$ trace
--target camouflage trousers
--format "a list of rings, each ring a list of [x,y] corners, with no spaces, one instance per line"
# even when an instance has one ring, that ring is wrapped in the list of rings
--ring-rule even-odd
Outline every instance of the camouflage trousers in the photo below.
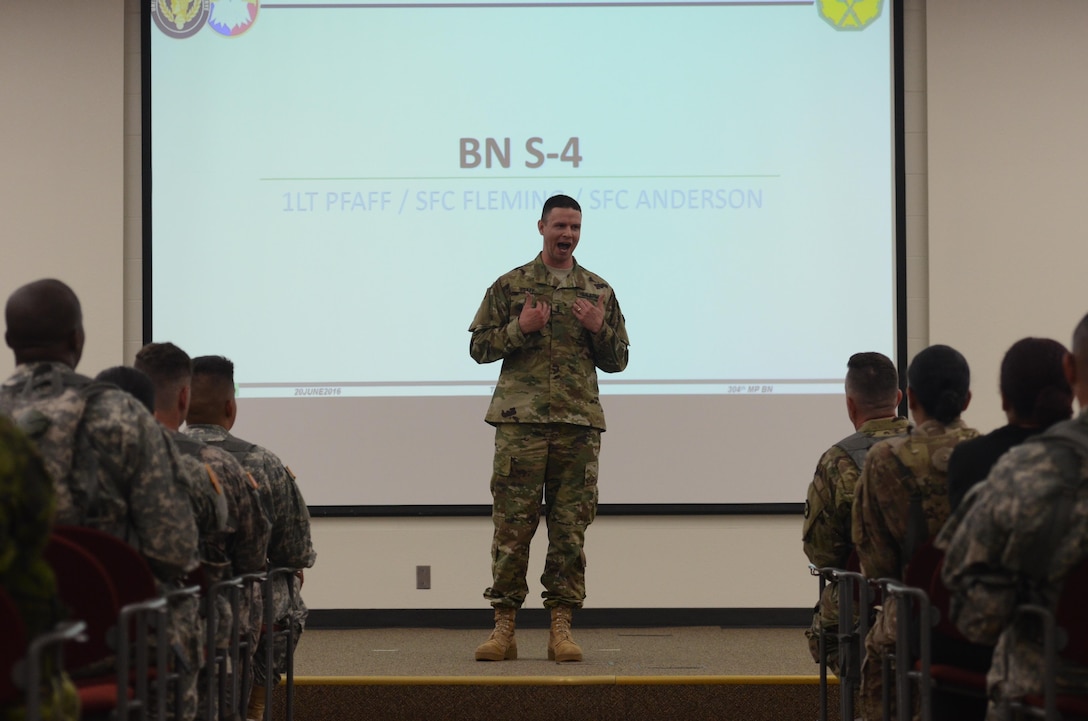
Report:
[[[256,646],[253,665],[253,681],[255,685],[263,687],[278,685],[287,667],[287,639],[284,635],[276,633],[273,637],[273,662],[271,679],[266,668],[266,652],[270,632],[291,629],[292,652],[297,644],[305,626],[308,610],[300,595],[300,580],[295,576],[291,578],[293,589],[290,593],[284,578],[276,577],[273,581],[273,603],[276,629],[262,629],[263,618],[259,620],[256,626],[260,636]],[[257,612],[263,610],[263,604],[257,603]]]
[[[586,527],[595,519],[598,499],[597,485],[600,430],[588,427],[565,424],[526,424],[508,423],[497,426],[491,491],[493,498],[492,586],[485,590],[484,596],[495,607],[520,608],[529,592],[526,579],[530,544],[540,522],[542,499],[546,509],[546,522],[549,542],[542,582],[545,607],[581,607],[585,597],[585,556],[583,550]]]
[[[168,637],[174,652],[176,668],[178,675],[176,694],[180,697],[178,721],[191,721],[196,718],[198,707],[198,677],[200,668],[203,664],[205,633],[205,626],[199,611],[199,602],[197,598],[187,597],[173,603],[168,616]],[[174,698],[167,698],[167,719],[174,719]]]
[[[881,721],[883,712],[882,698],[884,687],[882,676],[882,660],[885,655],[894,653],[896,646],[897,605],[893,599],[885,598],[883,608],[878,612],[865,640],[866,656],[861,668],[861,682],[858,700],[858,709],[863,721]],[[896,694],[894,674],[888,679],[891,704],[889,717],[896,718]],[[917,718],[916,711],[913,718]]]
[[[811,656],[816,663],[820,662],[819,641],[819,636],[822,627],[824,634],[824,647],[829,671],[839,676],[839,651],[837,635],[838,629],[838,584],[830,581],[824,588],[819,601],[814,611],[811,627],[805,631]]]

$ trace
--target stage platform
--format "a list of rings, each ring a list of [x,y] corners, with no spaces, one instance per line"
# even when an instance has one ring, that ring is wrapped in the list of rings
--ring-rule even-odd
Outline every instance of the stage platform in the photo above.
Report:
[[[684,719],[735,719],[739,721],[817,721],[819,710],[818,668],[810,658],[801,628],[742,628],[698,627],[578,629],[574,632],[586,655],[582,663],[558,664],[546,660],[546,628],[518,628],[519,659],[494,663],[474,661],[473,650],[488,634],[480,629],[431,629],[307,630],[296,653],[294,720],[368,719],[377,721],[491,719],[590,721],[620,721]],[[833,677],[829,686],[829,719],[838,719],[838,687]],[[276,716],[283,719],[283,688],[277,693]]]

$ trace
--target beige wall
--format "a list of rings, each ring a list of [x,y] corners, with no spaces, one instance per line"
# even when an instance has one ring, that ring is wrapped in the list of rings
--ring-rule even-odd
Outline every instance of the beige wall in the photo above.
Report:
[[[1022,4],[1013,0],[906,1],[907,263],[908,356],[933,340],[961,347],[976,371],[976,400],[967,420],[986,431],[1002,422],[994,391],[997,362],[1011,340],[1030,333],[1065,338],[1087,303],[1074,292],[1073,262],[1086,245],[1077,238],[1077,169],[1085,167],[1085,145],[1075,146],[1086,97],[1081,68],[1088,66],[1087,49],[1076,30],[1088,27],[1088,6],[1074,0]],[[31,278],[54,274],[71,282],[84,300],[90,342],[82,370],[90,373],[133,356],[140,343],[140,273],[139,44],[137,0],[62,1],[0,0],[0,138],[0,210],[5,220],[4,259],[0,269],[0,294]],[[590,607],[800,607],[810,605],[816,592],[799,545],[799,517],[602,517],[588,533]],[[488,582],[489,518],[418,519],[316,519],[314,527],[319,563],[307,576],[306,597],[312,608],[470,608],[484,606],[480,594]],[[432,590],[416,591],[414,566],[432,565]],[[543,556],[537,547],[530,577],[539,576]],[[798,478],[797,497],[802,500],[808,478]],[[0,372],[10,371],[10,358],[1,359]]]
[[[124,94],[130,85],[124,54],[124,4],[119,0],[36,2],[32,0],[0,0],[0,221],[2,225],[0,264],[0,297],[5,298],[18,286],[41,277],[63,278],[79,294],[89,330],[83,363],[89,368],[98,369],[122,362],[122,274],[123,176],[126,165]],[[9,353],[0,353],[0,376],[7,377],[14,367]]]

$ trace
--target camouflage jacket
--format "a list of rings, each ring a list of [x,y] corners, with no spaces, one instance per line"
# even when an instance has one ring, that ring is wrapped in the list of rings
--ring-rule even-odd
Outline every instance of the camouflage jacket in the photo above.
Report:
[[[0,585],[10,596],[18,608],[31,637],[47,630],[60,618],[55,577],[43,553],[51,532],[55,498],[53,486],[40,456],[29,440],[6,416],[0,415]]]
[[[1041,648],[1030,633],[1018,633],[1020,641],[1013,645],[1009,625],[1016,604],[1030,600],[1053,608],[1067,574],[1088,556],[1088,457],[1081,456],[1064,441],[1051,436],[1056,427],[1009,450],[995,465],[986,480],[972,487],[938,536],[935,544],[946,552],[942,578],[952,592],[952,616],[960,630],[974,642],[997,643],[989,676],[990,688],[1013,697],[1042,693],[1043,668]],[[1088,668],[1059,664],[1058,686],[1088,693]],[[1056,520],[1056,504],[1069,504],[1066,527],[1050,531]],[[1088,410],[1061,425],[1088,425]],[[1079,471],[1079,479],[1064,479],[1073,468]],[[1052,538],[1056,545],[1041,552],[1038,542],[1049,545]]]
[[[61,363],[22,364],[0,388],[0,411],[9,414],[37,443],[57,493],[56,522],[92,527],[119,537],[139,549],[162,581],[174,581],[197,566],[197,530],[191,507],[171,461],[171,451],[154,417],[128,393],[101,384],[92,395],[77,390],[95,383]]]
[[[174,453],[177,476],[182,481],[186,494],[189,497],[200,539],[208,539],[225,531],[229,523],[229,511],[227,498],[217,476],[209,467],[193,456],[181,453],[173,441],[171,432],[164,428],[163,433]]]
[[[185,427],[187,435],[231,453],[257,481],[262,493],[262,501],[271,523],[271,531],[267,554],[269,562],[273,567],[305,568],[312,566],[316,558],[311,539],[309,512],[293,473],[270,451],[232,436],[225,428],[217,425],[196,424]]]
[[[813,479],[808,488],[803,525],[803,549],[812,564],[819,568],[828,567],[844,568],[853,546],[851,538],[851,516],[856,484],[862,470],[842,447],[835,445],[826,451],[819,459]],[[904,435],[910,424],[904,417],[868,420],[857,431],[862,434],[882,440]]]
[[[575,263],[568,276],[562,280],[550,272],[539,255],[533,261],[503,275],[488,289],[471,325],[470,356],[480,364],[503,359],[500,376],[485,419],[489,423],[565,423],[605,429],[604,415],[599,399],[596,369],[610,373],[623,371],[627,364],[629,342],[622,313],[612,290],[604,280]],[[570,308],[578,297],[596,303],[602,293],[607,293],[604,324],[598,334],[589,333],[573,315]],[[551,318],[545,327],[526,336],[520,329],[519,317],[528,293],[551,305]]]
[[[228,519],[224,530],[204,543],[202,553],[213,581],[263,570],[266,564],[266,555],[270,526],[261,504],[258,484],[229,453],[172,430],[171,437],[181,452],[194,458],[204,465],[220,484],[227,499]]]
[[[852,515],[852,536],[863,573],[870,578],[901,578],[902,568],[909,559],[903,557],[909,521],[910,496],[917,490],[921,495],[921,506],[927,528],[927,538],[936,534],[949,516],[947,481],[948,460],[954,447],[961,442],[978,436],[978,432],[966,426],[961,419],[946,425],[931,419],[914,428],[905,436],[880,442],[870,449],[857,486]]]

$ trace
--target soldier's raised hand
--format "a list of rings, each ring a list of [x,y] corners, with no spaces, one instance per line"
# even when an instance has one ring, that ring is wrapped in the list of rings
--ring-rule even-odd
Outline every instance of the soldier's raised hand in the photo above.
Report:
[[[523,334],[527,334],[541,330],[549,321],[551,312],[550,305],[544,300],[537,301],[531,293],[526,293],[526,300],[519,316],[519,326]]]
[[[603,326],[605,315],[605,302],[608,293],[607,289],[599,295],[596,304],[592,303],[585,299],[577,298],[572,306],[572,311],[576,319],[588,330],[593,333],[598,333]]]

